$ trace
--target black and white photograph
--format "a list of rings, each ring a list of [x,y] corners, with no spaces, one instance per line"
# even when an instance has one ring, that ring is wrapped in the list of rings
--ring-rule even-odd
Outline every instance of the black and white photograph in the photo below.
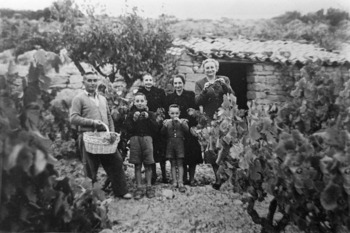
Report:
[[[346,0],[70,0],[1,0],[0,5],[0,233],[20,232],[135,233],[350,233],[350,1]]]

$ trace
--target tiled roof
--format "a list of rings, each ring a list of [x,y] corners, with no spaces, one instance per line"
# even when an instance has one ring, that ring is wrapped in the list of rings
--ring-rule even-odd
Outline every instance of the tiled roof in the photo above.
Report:
[[[349,53],[331,52],[327,51],[312,44],[305,44],[289,41],[272,40],[268,41],[258,41],[243,39],[215,38],[191,38],[187,39],[175,39],[173,42],[173,46],[167,52],[173,55],[181,55],[184,51],[193,56],[199,56],[210,57],[220,59],[225,59],[238,60],[250,62],[262,62],[267,61],[277,63],[290,63],[294,64],[298,62],[304,63],[309,60],[314,61],[320,60],[330,65],[333,64],[350,64],[350,60]]]

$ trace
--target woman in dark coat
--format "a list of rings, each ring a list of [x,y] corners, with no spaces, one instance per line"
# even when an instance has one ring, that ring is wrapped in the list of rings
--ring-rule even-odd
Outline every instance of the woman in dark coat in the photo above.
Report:
[[[142,77],[143,85],[137,91],[142,93],[146,96],[147,104],[149,111],[156,113],[157,117],[161,117],[161,112],[164,113],[166,105],[166,99],[165,90],[161,89],[154,86],[154,80],[151,74],[147,73]],[[162,174],[162,182],[167,184],[168,180],[166,177],[166,168],[165,147],[165,143],[162,139],[160,135],[160,129],[162,125],[161,123],[159,128],[158,133],[152,136],[153,140],[154,157],[155,163],[152,167],[153,174],[152,177],[152,183],[154,184],[156,180],[157,176],[156,171],[156,163],[160,163],[161,170]]]
[[[189,127],[196,126],[197,124],[196,119],[190,116],[187,111],[190,108],[197,109],[195,102],[195,96],[194,92],[185,90],[184,91],[185,79],[183,75],[177,75],[173,80],[173,84],[175,91],[167,96],[167,106],[170,106],[172,104],[176,104],[180,106],[180,118],[184,118],[188,120]],[[194,137],[189,131],[185,140],[185,148],[184,171],[184,182],[189,181],[189,184],[193,186],[196,184],[194,179],[196,167],[197,164],[203,163],[201,152],[201,148],[196,137]],[[188,179],[188,172],[189,174],[189,180]],[[168,107],[165,109],[168,110]]]

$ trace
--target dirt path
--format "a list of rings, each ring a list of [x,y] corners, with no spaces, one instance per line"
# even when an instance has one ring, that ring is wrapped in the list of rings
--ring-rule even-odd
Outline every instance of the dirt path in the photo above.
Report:
[[[192,232],[225,233],[260,233],[261,226],[254,224],[250,217],[247,213],[244,205],[241,201],[241,195],[234,193],[228,183],[223,185],[220,191],[215,190],[211,187],[210,183],[214,181],[212,171],[209,165],[203,164],[197,167],[196,180],[202,185],[195,187],[187,186],[187,193],[181,193],[177,190],[172,190],[171,184],[164,184],[157,182],[155,186],[156,192],[156,198],[149,199],[145,196],[140,200],[126,200],[112,197],[107,194],[108,214],[110,220],[113,224],[112,232],[153,233],[165,232],[168,233]],[[61,174],[77,179],[83,179],[82,164],[77,160],[68,161],[60,159],[59,170]],[[135,190],[133,169],[132,165],[127,164],[126,174],[129,187],[131,194]],[[261,214],[267,214],[267,203],[259,203],[256,207],[257,211]],[[103,184],[103,182],[106,176],[102,168],[99,171],[99,183]],[[288,227],[285,233],[301,233],[294,227]],[[169,164],[166,171],[170,171]]]
[[[177,190],[172,190],[171,186],[167,184],[156,183],[156,197],[152,199],[145,197],[140,200],[129,200],[115,199],[110,203],[109,216],[114,225],[113,232],[259,232],[259,227],[252,223],[249,216],[242,208],[242,203],[239,199],[239,195],[235,194],[231,191],[219,191],[215,190],[209,185],[193,187],[187,186],[187,193],[181,193]],[[209,177],[203,177],[203,175],[210,176],[212,171],[208,166],[203,165],[198,168],[197,180],[205,180]],[[130,175],[128,171],[133,169],[128,169],[127,174]]]

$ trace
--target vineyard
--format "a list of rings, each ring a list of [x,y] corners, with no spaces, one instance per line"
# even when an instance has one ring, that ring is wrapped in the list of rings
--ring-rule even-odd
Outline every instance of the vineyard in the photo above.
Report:
[[[135,12],[114,25],[113,30],[109,30],[108,21],[91,19],[83,28],[76,19],[83,17],[70,8],[65,12],[60,8],[56,15],[61,33],[36,34],[36,38],[28,38],[27,23],[19,24],[26,33],[20,32],[23,41],[14,47],[16,58],[24,52],[32,50],[34,59],[30,60],[25,74],[19,73],[16,67],[19,61],[13,60],[6,64],[7,71],[0,76],[0,231],[11,232],[99,232],[104,229],[118,231],[156,232],[172,230],[181,222],[177,219],[167,222],[168,228],[162,228],[164,217],[172,218],[171,210],[179,216],[189,216],[181,230],[188,232],[244,232],[246,226],[250,232],[275,233],[287,231],[294,227],[301,231],[311,233],[343,233],[350,231],[350,82],[349,73],[330,76],[324,65],[316,61],[307,63],[301,67],[300,71],[285,88],[291,98],[283,104],[257,105],[253,100],[248,102],[248,110],[239,109],[234,94],[226,95],[212,122],[200,111],[193,110],[189,113],[198,119],[199,124],[191,130],[196,134],[205,154],[218,153],[219,174],[224,183],[221,191],[208,189],[208,168],[203,165],[196,178],[201,179],[204,186],[191,188],[187,196],[176,196],[167,185],[159,185],[157,199],[149,203],[145,200],[139,203],[113,202],[109,194],[102,191],[101,185],[92,185],[88,179],[83,178],[82,166],[76,148],[76,132],[69,122],[70,97],[76,93],[63,87],[52,87],[50,74],[59,72],[63,64],[72,62],[80,72],[85,73],[84,69],[91,68],[112,81],[117,73],[124,74],[129,87],[145,71],[152,72],[158,79],[159,86],[166,86],[168,79],[175,71],[173,62],[165,59],[165,48],[170,46],[172,37],[161,22],[149,22],[147,26]],[[155,220],[146,219],[147,223],[133,221],[139,228],[120,222],[119,212],[126,211],[122,218],[136,218],[142,216],[138,208],[152,210],[159,219]],[[109,54],[107,48],[114,45],[117,49]],[[58,54],[61,48],[67,48],[67,54]],[[2,41],[12,42],[8,37],[2,36]],[[99,180],[105,179],[105,175],[99,172]],[[4,20],[4,25],[10,25],[9,21]],[[226,215],[225,221],[218,218]],[[178,205],[181,209],[175,209],[173,205]],[[157,209],[160,203],[164,209]]]

